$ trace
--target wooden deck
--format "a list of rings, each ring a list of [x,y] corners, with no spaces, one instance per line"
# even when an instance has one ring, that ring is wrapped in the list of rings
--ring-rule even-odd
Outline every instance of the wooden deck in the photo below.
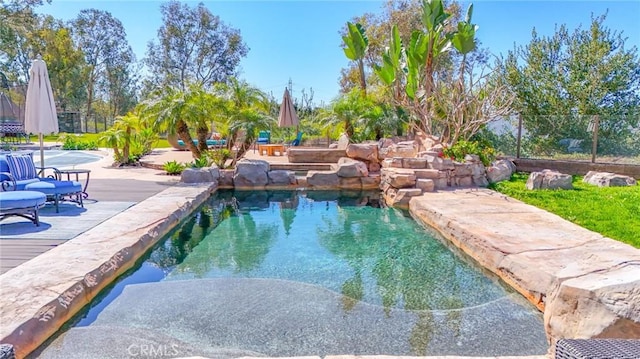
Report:
[[[0,241],[0,274],[4,273],[9,270],[65,242],[67,240],[53,239],[10,239],[2,238]]]

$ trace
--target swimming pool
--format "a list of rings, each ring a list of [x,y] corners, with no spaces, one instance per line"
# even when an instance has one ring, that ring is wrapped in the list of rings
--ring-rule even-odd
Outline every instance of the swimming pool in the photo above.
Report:
[[[525,300],[494,278],[485,276],[476,266],[448,249],[402,211],[380,207],[379,193],[295,192],[242,192],[220,191],[153,250],[139,268],[116,285],[70,330],[56,339],[46,354],[87,338],[88,333],[100,331],[102,336],[111,329],[112,339],[122,343],[123,332],[136,339],[177,350],[179,355],[258,355],[281,356],[348,354],[423,355],[468,355],[487,356],[544,354],[547,349],[541,314]]]
[[[44,152],[45,166],[52,167],[58,167],[65,168],[97,161],[101,159],[101,156],[80,151],[68,150],[45,150]],[[40,166],[40,150],[34,150],[33,153],[34,163],[38,166]]]

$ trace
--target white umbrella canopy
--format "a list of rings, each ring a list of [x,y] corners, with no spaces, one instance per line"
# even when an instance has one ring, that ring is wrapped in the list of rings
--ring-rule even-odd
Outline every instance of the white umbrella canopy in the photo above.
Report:
[[[44,134],[58,133],[58,121],[55,103],[46,65],[46,63],[40,58],[34,60],[30,69],[30,77],[27,90],[25,108],[25,132],[30,133],[38,133],[40,144],[40,165],[44,168],[43,137]]]
[[[292,101],[287,88],[285,90],[282,101],[278,121],[278,127],[294,127],[299,125],[299,120]]]

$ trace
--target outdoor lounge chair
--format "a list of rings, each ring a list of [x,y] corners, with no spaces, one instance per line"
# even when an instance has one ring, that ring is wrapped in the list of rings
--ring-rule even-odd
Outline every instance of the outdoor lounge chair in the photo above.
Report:
[[[223,147],[226,145],[226,141],[227,140],[223,139],[217,140],[210,139],[206,140],[207,147]],[[179,140],[178,141],[179,146],[183,146],[187,147],[186,146],[184,142],[185,141]],[[195,139],[193,141],[196,146],[198,145],[198,141],[199,140]]]
[[[82,184],[75,181],[61,181],[60,172],[54,167],[45,167],[37,168],[34,163],[31,155],[11,154],[0,155],[0,178],[2,191],[35,191],[43,193],[47,198],[54,201],[57,214],[59,211],[59,202],[66,197],[69,197],[83,208],[82,193]],[[52,174],[47,177],[38,177],[38,175],[44,176],[47,169],[53,170]]]
[[[288,145],[293,146],[299,146],[302,142],[302,140],[303,132],[298,132],[296,139],[295,139]]]
[[[46,196],[44,193],[36,191],[13,191],[9,192],[0,192],[0,221],[9,216],[19,216],[30,220],[37,226],[39,226],[39,219],[38,212],[41,207],[43,207],[46,201]]]

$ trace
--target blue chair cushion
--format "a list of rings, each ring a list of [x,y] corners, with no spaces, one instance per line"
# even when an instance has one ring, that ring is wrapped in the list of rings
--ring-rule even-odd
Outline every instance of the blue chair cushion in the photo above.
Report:
[[[10,173],[14,176],[15,180],[23,180],[32,179],[37,177],[37,172],[32,157],[29,155],[19,155],[7,154],[6,159]]]
[[[214,140],[210,139],[206,141],[207,146],[222,146],[226,145],[226,140],[223,139],[219,140]],[[178,140],[178,144],[181,146],[185,146],[185,145],[184,141],[180,140]],[[198,143],[198,140],[193,140],[194,143],[197,147]]]
[[[31,178],[33,179],[17,180],[16,183],[16,188],[13,190],[17,190],[19,191],[24,190],[26,186],[32,183],[40,182],[41,181],[37,178]]]
[[[9,191],[7,192],[0,192],[0,207],[2,210],[15,209],[19,209],[26,208],[35,207],[45,203],[46,199],[46,195],[43,193],[35,191]]]
[[[73,181],[40,181],[36,182],[26,185],[24,189],[32,191],[38,191],[43,193],[47,195],[62,195],[76,193],[82,191],[82,186],[79,182]]]

